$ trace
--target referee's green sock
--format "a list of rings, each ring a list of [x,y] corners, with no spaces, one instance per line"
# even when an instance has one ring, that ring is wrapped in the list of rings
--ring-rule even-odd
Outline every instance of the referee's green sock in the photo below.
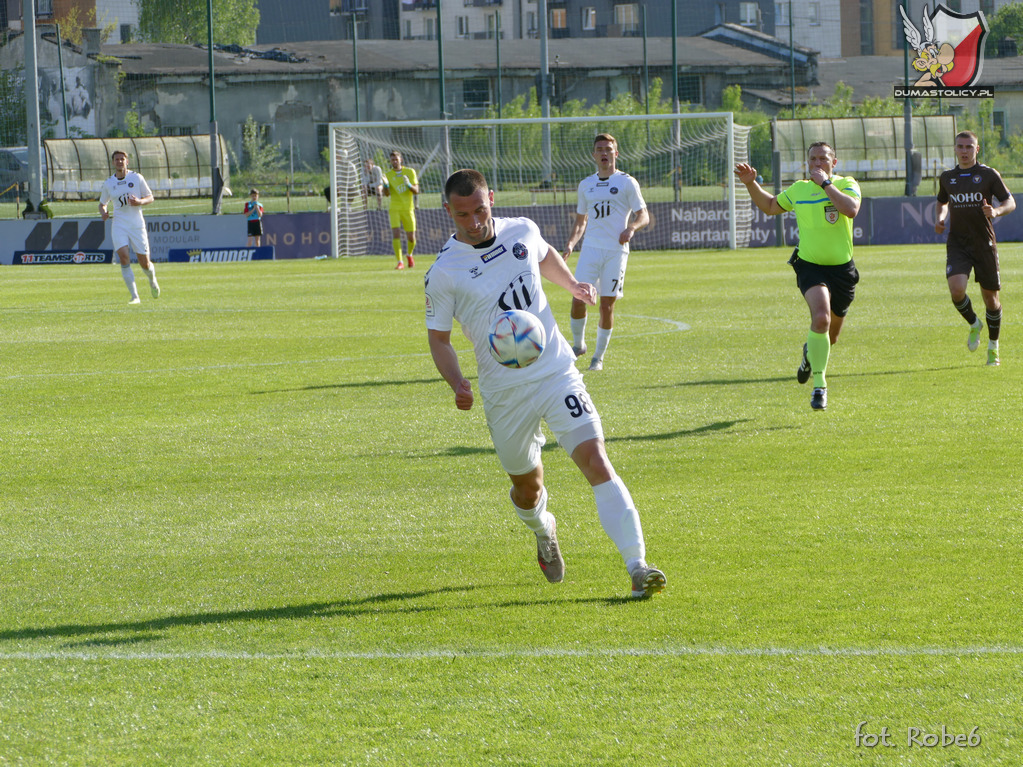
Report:
[[[814,388],[826,388],[826,381],[825,376],[830,353],[830,339],[828,333],[817,333],[811,330],[808,334],[807,341],[807,357],[811,365],[813,376]]]

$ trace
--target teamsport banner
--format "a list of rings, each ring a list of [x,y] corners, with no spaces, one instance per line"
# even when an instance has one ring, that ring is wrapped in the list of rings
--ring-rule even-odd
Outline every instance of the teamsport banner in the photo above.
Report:
[[[41,252],[13,251],[12,265],[26,265],[111,264],[113,259],[113,250],[98,250],[88,251],[78,250],[74,251],[55,252],[51,251]]]
[[[168,261],[173,262],[200,263],[232,262],[264,260],[274,260],[275,247],[267,246],[247,248],[209,248],[171,249],[168,254]]]

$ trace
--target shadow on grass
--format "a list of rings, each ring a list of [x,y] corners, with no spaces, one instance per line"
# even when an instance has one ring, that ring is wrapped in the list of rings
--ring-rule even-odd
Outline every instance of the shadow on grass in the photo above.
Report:
[[[716,422],[692,429],[642,435],[629,435],[605,437],[605,443],[626,442],[659,441],[695,436],[711,432],[727,430],[739,424],[747,422],[752,419],[740,419],[738,420]],[[493,447],[450,446],[444,449],[430,453],[431,456],[462,457],[469,455],[489,454],[495,452]],[[557,441],[551,441],[542,446],[542,451],[546,452],[561,448]]]
[[[147,620],[85,624],[67,624],[48,627],[13,629],[0,632],[0,642],[39,639],[71,639],[66,646],[80,649],[121,647],[159,641],[165,638],[164,632],[171,629],[237,623],[341,617],[359,617],[365,615],[379,615],[386,612],[411,614],[453,610],[498,608],[596,604],[610,606],[646,602],[628,597],[591,597],[575,599],[548,598],[485,603],[428,606],[402,604],[411,600],[439,595],[475,591],[477,586],[459,586],[412,592],[385,593],[359,599],[270,608],[177,615]],[[380,609],[384,605],[394,605],[389,609]]]
[[[251,391],[251,395],[261,395],[283,393],[291,393],[307,391],[375,387],[401,386],[408,385],[445,383],[443,378],[437,377],[428,379],[404,380],[393,380],[371,381],[310,385],[298,387]]]
[[[378,605],[427,597],[440,594],[472,591],[474,586],[460,586],[421,591],[380,594],[360,599],[271,608],[212,612],[171,616],[149,620],[87,624],[69,624],[40,628],[28,628],[0,631],[0,642],[7,641],[48,638],[73,638],[132,631],[132,635],[121,639],[101,637],[85,640],[88,645],[106,645],[129,644],[140,641],[151,641],[162,637],[157,632],[180,627],[213,625],[240,622],[252,622],[345,616],[356,616],[368,613],[378,613]],[[436,607],[406,607],[403,612],[423,612],[440,609]]]
[[[688,387],[711,386],[726,386],[794,382],[796,378],[792,375],[785,376],[758,378],[711,379],[688,381],[642,387],[648,389],[668,389]],[[960,370],[967,365],[947,365],[949,366],[909,370],[880,370],[876,371],[848,372],[829,374],[833,378],[848,378],[905,375]]]

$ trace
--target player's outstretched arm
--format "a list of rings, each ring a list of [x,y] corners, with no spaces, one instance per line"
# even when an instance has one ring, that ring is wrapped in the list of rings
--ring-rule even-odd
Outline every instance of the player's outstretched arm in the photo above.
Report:
[[[474,400],[471,384],[462,374],[456,353],[450,341],[450,331],[441,331],[428,329],[428,339],[432,358],[438,371],[453,390],[455,397],[456,407],[461,410],[471,410]]]
[[[778,215],[784,212],[776,197],[764,190],[757,181],[757,172],[754,167],[746,163],[738,163],[735,167],[734,173],[739,181],[745,185],[752,200],[762,212],[768,215]]]
[[[553,247],[549,247],[548,256],[539,262],[539,269],[542,277],[567,290],[577,299],[589,305],[596,305],[596,288],[590,284],[577,281],[561,255]]]

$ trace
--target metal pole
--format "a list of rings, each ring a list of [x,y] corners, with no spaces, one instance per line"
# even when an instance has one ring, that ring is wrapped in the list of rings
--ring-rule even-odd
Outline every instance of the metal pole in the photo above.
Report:
[[[501,52],[501,14],[497,11],[496,16],[496,66],[497,70],[496,89],[497,111],[498,119],[502,119],[502,85]]]
[[[552,152],[551,145],[549,80],[547,0],[538,0],[538,8],[540,40],[540,53],[541,75],[539,98],[542,116],[545,120],[542,124],[543,181],[550,183],[552,174]]]
[[[357,39],[357,24],[354,10],[351,16],[354,74],[355,96],[354,102],[355,106],[355,122],[361,122],[360,99],[360,79],[358,59]]]
[[[439,93],[440,107],[440,120],[446,119],[445,75],[444,70],[443,51],[441,14],[441,0],[436,0],[437,4],[437,26],[438,60]]]
[[[791,0],[789,1],[789,15],[788,19],[789,23],[790,59],[790,85],[792,118],[795,119],[796,112],[795,93],[795,75],[794,52],[793,25],[793,9]]]
[[[911,188],[913,139],[912,116],[912,99],[904,98],[904,134],[906,175],[904,192],[906,196],[911,196],[915,190]],[[903,38],[904,58],[904,69],[905,85],[909,86],[909,63],[908,42],[904,34]],[[904,12],[908,13],[907,0],[903,0],[902,4]]]
[[[62,51],[62,41],[59,24],[55,24],[58,47],[58,64],[60,75],[61,103],[62,107],[63,129],[64,139],[69,138],[68,125],[68,118],[66,94],[66,87],[64,73]]]
[[[35,11],[35,0],[23,0],[23,23],[25,43],[25,50],[27,137],[28,163],[29,167],[28,200],[37,211],[41,202],[40,125],[39,95],[36,38]]]
[[[215,107],[214,72],[213,25],[212,0],[207,0],[208,46],[209,89],[210,109],[210,158],[212,193],[212,213],[217,216],[221,210],[222,193],[224,184],[220,167],[218,132]]]
[[[672,0],[671,5],[672,68],[673,100],[673,109],[676,114],[680,111],[680,100],[678,84],[678,65],[677,42],[678,31],[677,28],[677,0]]]

